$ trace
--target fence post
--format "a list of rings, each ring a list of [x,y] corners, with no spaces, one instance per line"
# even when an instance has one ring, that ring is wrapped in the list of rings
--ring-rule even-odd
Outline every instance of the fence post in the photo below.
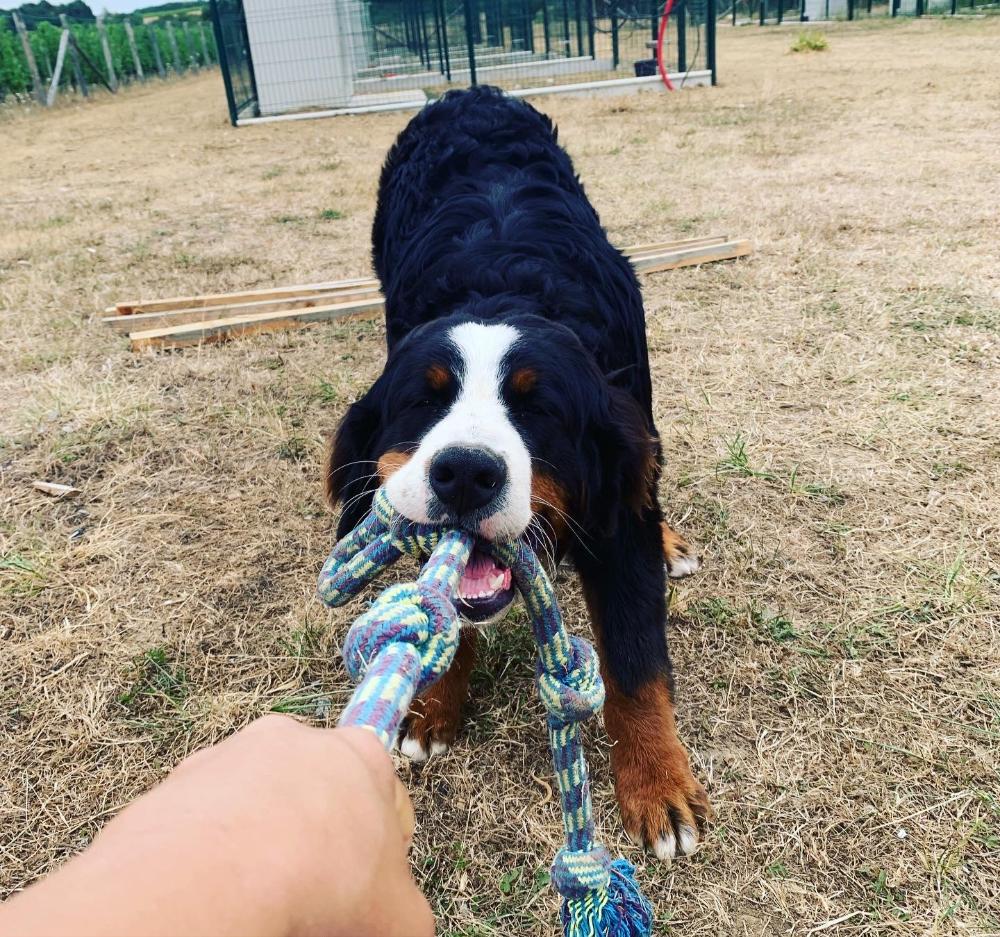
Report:
[[[449,83],[451,79],[450,42],[448,28],[447,17],[444,4],[444,0],[437,0],[438,15],[441,23],[441,30],[443,47],[444,63],[444,73]]]
[[[157,32],[154,26],[151,24],[146,27],[146,31],[151,47],[154,61],[158,74],[161,79],[165,79],[166,75],[158,40]]]
[[[680,0],[675,9],[677,33],[677,71],[684,74],[687,70],[686,49],[686,4],[685,0]]]
[[[847,0],[847,17],[849,21],[854,21],[855,0]]]
[[[706,0],[706,17],[705,21],[706,39],[706,63],[711,73],[711,83],[714,87],[717,83],[716,33],[716,21],[717,13],[716,0]]]
[[[766,15],[766,10],[765,8],[766,0],[759,0],[759,25],[761,26],[765,25]]]
[[[27,62],[32,81],[34,94],[39,104],[46,104],[46,98],[36,60],[22,18],[16,10],[11,12],[16,29],[18,33]]]
[[[173,67],[176,74],[181,74],[183,70],[181,67],[181,61],[176,37],[173,26],[173,22],[168,20],[166,24],[168,39],[172,51]]]
[[[778,0],[776,19],[778,25],[782,25],[783,21],[784,5],[787,0]]]
[[[478,15],[476,7],[476,0],[463,0],[463,5],[466,35],[468,47],[468,53],[470,76],[470,85],[474,86],[477,84],[476,77],[476,69],[474,43],[475,32],[474,29],[473,17]]]
[[[99,14],[96,20],[97,27],[108,76],[108,86],[115,92],[118,87],[118,83],[114,68],[113,61],[105,27],[104,18],[104,14]]]
[[[552,40],[549,34],[549,0],[542,0],[542,31],[545,35],[545,57],[547,60],[552,49]],[[613,13],[611,14],[611,40],[616,50],[618,47],[618,24]]]
[[[210,0],[210,8],[212,15],[213,25],[215,36],[218,60],[224,83],[231,124],[236,128],[238,120],[238,114],[234,91],[232,85],[230,72],[221,19],[216,0]]]
[[[618,69],[620,62],[619,37],[619,29],[617,15],[617,5],[611,4],[611,37],[612,49],[613,71]],[[545,28],[546,26],[546,52],[548,52],[548,32],[547,28],[548,24],[546,16]]]
[[[78,91],[85,97],[89,96],[89,90],[80,65],[80,59],[76,49],[75,43],[69,41],[69,53],[71,66],[73,70],[74,78]],[[66,30],[69,30],[69,24],[66,14],[60,14],[59,18],[61,26]]]
[[[124,22],[125,31],[137,77],[141,80],[145,82],[145,77],[138,51],[135,40],[134,31],[131,21],[127,19]]]

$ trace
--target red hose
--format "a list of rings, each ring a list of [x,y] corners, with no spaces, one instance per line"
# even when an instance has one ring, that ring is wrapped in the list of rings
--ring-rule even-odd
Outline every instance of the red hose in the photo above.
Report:
[[[673,8],[675,0],[665,0],[663,12],[660,22],[657,39],[656,54],[657,63],[659,74],[666,88],[671,91],[675,90],[673,85],[666,71],[663,54],[663,47],[669,15]]]

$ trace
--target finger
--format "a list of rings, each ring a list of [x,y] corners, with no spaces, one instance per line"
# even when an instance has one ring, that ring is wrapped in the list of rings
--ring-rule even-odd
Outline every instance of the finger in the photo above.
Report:
[[[338,746],[345,745],[356,755],[369,772],[381,796],[393,803],[395,799],[395,785],[398,781],[391,759],[373,731],[358,727],[348,727],[331,730],[325,729],[315,730],[322,733],[326,739]]]

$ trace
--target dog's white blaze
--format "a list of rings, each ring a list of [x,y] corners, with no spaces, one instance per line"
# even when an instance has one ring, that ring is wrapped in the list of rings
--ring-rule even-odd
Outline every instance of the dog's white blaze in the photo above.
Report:
[[[449,337],[461,356],[463,367],[460,392],[448,412],[422,439],[412,458],[388,480],[386,490],[390,501],[399,512],[415,521],[430,522],[428,507],[433,496],[428,477],[428,467],[439,450],[454,446],[489,449],[505,462],[509,476],[504,499],[497,512],[480,523],[478,533],[489,539],[520,535],[531,520],[531,458],[524,441],[510,420],[502,395],[503,359],[521,335],[516,329],[506,324],[487,325],[467,322],[450,330]]]

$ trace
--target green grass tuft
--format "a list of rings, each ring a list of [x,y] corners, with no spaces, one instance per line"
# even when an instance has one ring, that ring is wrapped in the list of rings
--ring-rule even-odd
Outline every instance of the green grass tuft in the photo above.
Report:
[[[822,33],[810,30],[800,33],[791,47],[791,51],[794,53],[810,51],[824,51],[828,49],[828,42],[826,38]]]

